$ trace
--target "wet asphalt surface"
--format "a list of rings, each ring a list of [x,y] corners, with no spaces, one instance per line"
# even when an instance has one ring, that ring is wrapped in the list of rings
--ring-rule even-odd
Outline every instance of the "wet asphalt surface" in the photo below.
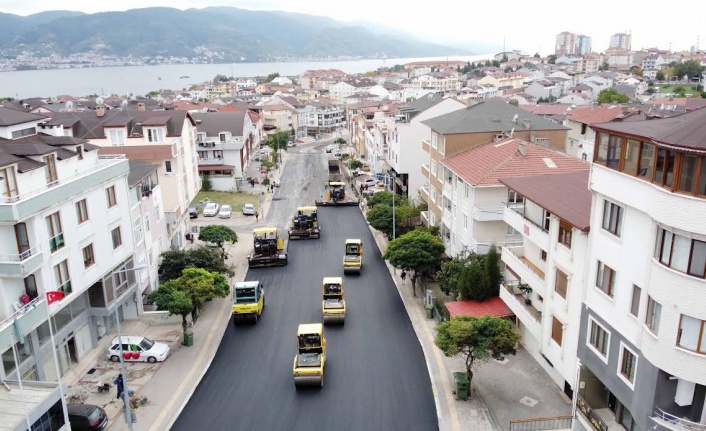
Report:
[[[320,208],[321,239],[289,242],[289,266],[249,270],[246,280],[260,280],[265,286],[266,307],[257,324],[234,326],[231,320],[212,364],[172,429],[177,430],[411,430],[430,431],[438,429],[435,406],[424,356],[401,300],[360,210],[353,207]],[[298,324],[321,322],[321,283],[324,276],[343,276],[347,307],[346,326],[326,326],[327,356],[323,388],[296,389],[293,382],[292,365],[296,349],[296,333]],[[292,148],[285,170],[282,185],[277,191],[265,224],[279,226],[283,232],[297,206],[310,205],[322,195],[326,172],[324,148],[328,141]],[[364,243],[364,262],[362,275],[343,275],[342,262],[345,238],[362,238]]]

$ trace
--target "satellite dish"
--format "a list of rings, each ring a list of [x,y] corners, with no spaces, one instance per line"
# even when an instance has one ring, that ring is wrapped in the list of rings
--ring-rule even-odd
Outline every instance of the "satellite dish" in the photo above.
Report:
[[[72,101],[68,100],[70,101],[65,102],[65,106],[68,110],[72,109],[74,105],[73,101]]]
[[[102,97],[98,97],[95,99],[95,103],[99,106],[104,104],[104,99]]]
[[[124,108],[128,106],[129,103],[128,100],[122,100],[121,102],[121,106]]]

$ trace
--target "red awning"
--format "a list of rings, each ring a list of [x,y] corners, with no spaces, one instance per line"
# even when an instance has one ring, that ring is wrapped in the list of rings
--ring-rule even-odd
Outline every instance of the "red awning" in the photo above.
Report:
[[[510,308],[506,305],[502,299],[498,296],[482,302],[472,300],[449,302],[445,304],[452,318],[455,317],[465,316],[482,317],[488,315],[492,317],[502,317],[511,316],[514,314]]]
[[[198,167],[199,171],[217,171],[234,170],[235,166],[231,165],[199,165]]]

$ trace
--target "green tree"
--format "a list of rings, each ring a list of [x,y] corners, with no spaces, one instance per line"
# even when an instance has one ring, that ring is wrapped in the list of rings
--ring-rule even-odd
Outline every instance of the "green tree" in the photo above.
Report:
[[[145,96],[148,98],[152,98],[158,96],[160,93],[160,91],[155,90],[148,92]]]
[[[224,75],[220,74],[218,74],[214,77],[213,82],[215,84],[220,84],[218,83],[228,82],[229,78]]]
[[[656,72],[655,79],[658,81],[663,81],[665,80],[665,76],[664,72],[660,70]]]
[[[205,245],[201,245],[187,250],[169,250],[161,253],[162,261],[159,268],[160,280],[164,282],[175,279],[181,276],[184,269],[191,268],[201,268],[211,272],[223,273],[231,278],[235,274],[231,267],[226,266],[221,257],[221,251]]]
[[[609,63],[605,62],[603,62],[599,67],[599,71],[605,71],[609,70]]]
[[[237,242],[237,234],[233,230],[226,226],[220,225],[209,225],[200,227],[198,239],[202,241],[216,243],[219,247],[223,247],[224,243],[228,242],[232,243]]]
[[[353,169],[358,169],[362,167],[363,165],[363,164],[360,160],[354,159],[350,161],[350,168]]]
[[[484,269],[484,259],[481,255],[476,258],[469,261],[468,265],[464,266],[460,274],[459,295],[461,300],[473,300],[482,301],[488,298],[487,293],[488,278]]]
[[[419,275],[427,274],[439,265],[441,257],[445,250],[444,245],[439,237],[424,229],[416,229],[391,241],[383,255],[383,259],[388,260],[394,267],[412,271],[411,275],[413,295],[416,296],[416,276]]]
[[[633,75],[642,77],[643,76],[643,72],[641,67],[637,66],[633,66],[632,68],[631,66],[631,72]]]
[[[492,66],[498,68],[500,67],[500,61],[496,60],[493,60],[491,63]]]
[[[218,273],[213,273],[201,268],[188,268],[183,270],[182,275],[178,278],[168,281],[154,292],[155,295],[164,285],[177,290],[186,294],[192,305],[190,312],[192,316],[192,321],[195,323],[198,318],[200,311],[205,303],[217,297],[225,297],[229,295],[230,291],[230,287],[227,279],[225,275]],[[186,303],[181,299],[177,298],[173,298],[175,303],[179,299],[179,309],[182,310]],[[174,296],[173,292],[166,295]]]
[[[541,58],[540,54],[538,53],[539,52],[535,53],[533,57],[536,58]]]
[[[672,92],[675,96],[680,97],[684,97],[686,92],[685,88],[681,86],[678,86],[673,88]]]
[[[334,140],[334,144],[339,145],[344,145],[346,144],[346,140],[344,138],[340,137]]]
[[[469,388],[473,377],[473,367],[492,358],[500,360],[507,355],[516,355],[516,346],[520,339],[520,334],[514,331],[512,324],[506,319],[487,316],[479,318],[467,316],[453,318],[439,324],[436,329],[435,343],[448,358],[461,354],[465,356],[466,373],[469,379]]]
[[[270,136],[266,141],[266,145],[272,148],[275,152],[279,150],[287,150],[287,145],[289,141],[289,132],[284,131],[278,131]]]
[[[619,93],[613,88],[609,88],[601,91],[598,96],[597,103],[601,104],[605,103],[608,104],[619,103],[617,104],[626,103],[629,101],[629,97],[627,95]]]
[[[372,209],[379,204],[383,204],[391,207],[392,205],[393,193],[389,191],[384,191],[376,193],[367,200],[367,205],[369,209]],[[395,202],[396,206],[402,204],[406,204],[406,198],[405,198],[396,194],[395,198]]]
[[[276,78],[280,77],[280,74],[277,72],[267,75],[264,81],[265,83],[270,82],[271,82]]]
[[[459,288],[461,281],[461,277],[463,269],[469,262],[469,254],[463,253],[458,257],[442,262],[440,268],[433,277],[438,284],[443,293],[455,299],[459,299]]]
[[[495,246],[491,246],[488,252],[484,257],[484,269],[486,280],[485,279],[486,284],[484,294],[486,298],[476,298],[480,300],[488,299],[499,295],[500,284],[503,278],[500,269],[500,257]]]
[[[557,57],[556,55],[552,54],[547,57],[547,62],[550,64],[555,64]]]
[[[211,191],[212,189],[212,182],[209,175],[203,175],[201,176],[202,184],[202,190],[205,191]]]
[[[682,63],[676,63],[674,62],[669,65],[675,70],[675,76],[681,78],[685,76],[689,79],[696,78],[700,78],[701,74],[704,70],[704,68],[699,61],[695,60],[688,60]]]
[[[383,204],[377,204],[376,206],[370,209],[367,213],[367,219],[371,226],[385,234],[391,240],[393,233],[393,211],[391,205]],[[399,217],[395,213],[395,230],[398,231],[401,229],[401,225]]]
[[[182,318],[182,325],[184,332],[187,327],[187,317],[193,310],[193,304],[188,294],[184,291],[179,289],[178,285],[173,279],[163,284],[156,290],[151,293],[146,299],[148,303],[156,305],[159,310],[169,311],[169,315],[180,315]]]
[[[499,295],[499,286],[502,280],[499,263],[500,258],[494,245],[486,255],[463,252],[457,257],[442,263],[440,269],[435,275],[435,279],[444,293],[456,299],[465,300],[474,300],[483,301]]]

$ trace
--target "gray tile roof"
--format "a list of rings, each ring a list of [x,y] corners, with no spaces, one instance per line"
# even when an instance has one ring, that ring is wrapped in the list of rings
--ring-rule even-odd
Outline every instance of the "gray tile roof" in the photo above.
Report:
[[[41,134],[34,135],[12,140],[0,138],[0,167],[16,163],[18,164],[18,169],[20,173],[43,167],[45,163],[37,162],[28,157],[35,156],[42,156],[47,154],[56,153],[59,160],[67,159],[78,155],[74,148],[78,145],[83,145],[85,151],[93,151],[100,148],[96,146],[88,143],[81,139],[62,136],[60,137]]]
[[[135,187],[140,181],[149,176],[153,172],[159,169],[160,165],[156,164],[149,163],[144,161],[130,160],[129,165],[128,183],[130,188]]]
[[[25,123],[44,120],[48,118],[42,115],[29,113],[22,111],[17,110],[4,107],[0,107],[0,127],[5,127]]]
[[[197,128],[198,132],[203,133],[210,137],[217,137],[222,132],[229,132],[234,136],[243,136],[244,119],[247,112],[225,112],[194,113],[192,116],[197,123]]]
[[[506,102],[498,101],[486,101],[421,122],[437,132],[443,134],[458,134],[509,131],[513,129],[525,130],[524,121],[529,120],[529,130],[568,130],[568,128],[546,118],[528,112]],[[514,115],[518,118],[513,122]]]
[[[167,128],[167,136],[180,136],[183,128],[184,121],[191,117],[186,111],[168,110],[170,111],[106,110],[104,117],[98,117],[95,111],[88,111],[79,112],[61,112],[53,114],[52,119],[45,124],[50,125],[63,125],[72,129],[73,136],[84,139],[106,139],[104,127],[127,127],[127,137],[143,136],[142,124],[164,124]]]

